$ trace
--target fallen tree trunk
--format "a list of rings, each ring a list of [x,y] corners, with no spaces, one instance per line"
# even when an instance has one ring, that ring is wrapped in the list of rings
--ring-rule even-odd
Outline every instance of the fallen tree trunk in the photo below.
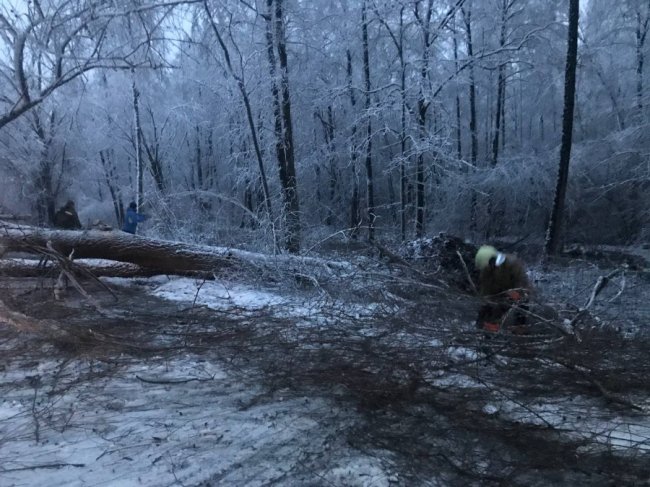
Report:
[[[0,220],[21,221],[25,221],[30,219],[32,215],[26,215],[6,214],[0,214]]]
[[[4,252],[26,252],[37,254],[49,245],[62,255],[69,255],[74,251],[74,259],[104,259],[134,264],[143,268],[155,269],[156,273],[175,274],[190,271],[210,272],[216,275],[230,275],[245,272],[260,273],[305,275],[318,279],[329,276],[334,272],[349,272],[354,270],[350,264],[314,258],[286,255],[267,255],[228,248],[182,243],[143,237],[117,231],[84,230],[80,231],[46,229],[23,225],[4,223],[0,224],[0,255]]]
[[[124,278],[147,277],[170,274],[163,270],[151,267],[143,267],[132,263],[90,259],[74,260],[75,265],[96,277],[119,277]],[[61,272],[62,268],[57,262],[48,261],[43,263],[34,259],[24,259],[9,258],[0,260],[0,276],[17,278],[50,276],[55,277]],[[177,270],[172,274],[188,277],[193,277],[205,279],[214,279],[214,274],[204,271],[189,271]]]
[[[5,225],[0,232],[0,245],[8,252],[14,251],[38,253],[38,249],[46,247],[49,241],[55,250],[64,255],[69,255],[73,250],[75,259],[82,258],[104,259],[132,263],[140,266],[168,270],[172,273],[176,270],[215,270],[234,267],[235,263],[226,252],[217,252],[193,245],[155,240],[120,232],[110,232],[94,230],[79,231],[65,230],[54,230],[23,226]]]

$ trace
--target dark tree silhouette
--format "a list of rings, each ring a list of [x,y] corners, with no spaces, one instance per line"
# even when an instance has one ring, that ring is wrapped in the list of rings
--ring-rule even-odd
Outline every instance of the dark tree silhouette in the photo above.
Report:
[[[545,248],[547,254],[556,254],[560,248],[562,225],[564,210],[572,143],[572,136],[574,116],[578,34],[579,0],[571,0],[569,7],[569,18],[566,67],[565,74],[565,85],[562,138],[560,152],[560,162],[551,217],[548,225]]]

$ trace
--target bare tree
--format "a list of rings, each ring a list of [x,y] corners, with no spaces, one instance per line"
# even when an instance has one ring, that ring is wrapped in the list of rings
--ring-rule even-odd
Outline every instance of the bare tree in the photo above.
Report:
[[[267,50],[269,58],[269,66],[272,83],[272,91],[274,102],[276,146],[280,179],[284,204],[284,212],[286,224],[286,248],[289,252],[296,253],[300,250],[300,236],[301,232],[299,200],[295,164],[293,129],[288,72],[288,59],[286,45],[285,24],[282,0],[267,0]],[[277,61],[275,54],[277,49]]]
[[[137,88],[135,78],[134,76],[132,83],[133,115],[134,113],[134,139],[136,174],[136,200],[135,200],[138,210],[143,206],[144,200],[144,168],[143,161],[142,138],[142,130],[140,117],[139,100],[140,94]]]
[[[30,125],[38,141],[40,148],[40,152],[38,156],[38,163],[32,177],[34,186],[36,190],[36,209],[39,222],[44,223],[53,223],[55,208],[58,199],[63,190],[63,184],[69,165],[69,161],[66,155],[66,143],[58,141],[65,129],[64,124],[65,117],[53,109],[48,112],[39,108],[29,114]]]
[[[335,150],[334,146],[335,128],[333,109],[331,103],[327,107],[325,116],[319,111],[316,112],[316,117],[321,123],[323,129],[324,139],[327,147],[328,155],[327,178],[328,186],[328,202],[327,215],[324,220],[326,225],[331,226],[335,220],[335,215],[334,208],[338,183],[338,170],[336,166],[336,159],[334,155]]]
[[[372,158],[372,125],[370,107],[371,109],[371,94],[370,67],[368,37],[368,30],[367,9],[366,0],[363,1],[362,8],[362,32],[363,54],[363,64],[365,95],[365,106],[367,122],[366,149],[365,163],[366,171],[366,189],[367,207],[368,229],[368,239],[371,243],[374,239],[374,226],[376,217],[374,205],[374,188]]]
[[[472,5],[471,0],[466,6],[461,9],[465,26],[467,55],[471,64],[469,67],[469,84],[468,88],[469,92],[470,116],[469,126],[471,141],[471,160],[472,164],[476,164],[478,155],[477,115],[476,106],[476,87],[475,76],[474,53],[474,45],[472,35]]]
[[[352,191],[350,205],[350,231],[353,238],[356,238],[359,226],[361,225],[361,219],[359,195],[359,180],[357,162],[358,157],[357,138],[357,124],[355,119],[352,125],[350,139],[350,164],[352,172]],[[351,108],[354,114],[356,106],[356,99],[353,87],[352,76],[353,76],[352,57],[349,48],[346,52],[346,65],[347,85]]]
[[[407,218],[407,187],[408,181],[406,169],[407,127],[406,118],[408,110],[407,102],[406,83],[407,64],[405,57],[405,35],[404,16],[405,6],[401,5],[399,11],[399,20],[397,32],[388,21],[378,14],[378,9],[375,8],[376,15],[380,22],[386,29],[396,49],[399,61],[400,71],[400,123],[399,134],[400,146],[399,163],[400,185],[400,235],[402,241],[406,240]]]
[[[18,14],[8,1],[0,9],[0,46],[9,53],[9,57],[0,64],[0,71],[7,87],[0,100],[0,128],[6,125],[41,103],[54,92],[89,71],[100,68],[127,69],[151,65],[142,54],[155,32],[148,32],[142,37],[125,43],[121,41],[114,25],[116,20],[125,19],[132,15],[157,8],[157,5],[135,6],[129,2],[100,2],[90,0],[43,2],[37,1],[28,3],[25,13]],[[31,71],[30,54],[36,51],[43,61],[37,72]],[[174,3],[167,3],[168,8],[173,7]],[[16,11],[23,12],[22,6]]]
[[[562,141],[560,151],[560,161],[555,194],[551,216],[548,226],[545,248],[547,254],[556,254],[560,248],[561,236],[570,159],[571,155],[576,81],[577,53],[579,9],[579,0],[570,0],[566,65]]]
[[[462,139],[461,116],[460,97],[458,88],[455,94],[455,98],[454,102],[455,106],[456,126],[457,159],[461,161],[463,156],[462,149]],[[456,23],[456,16],[455,14],[452,29],[452,34],[453,50],[454,64],[456,72],[460,71],[458,52],[458,45]]]
[[[122,226],[124,219],[124,205],[120,187],[117,178],[113,152],[115,152],[110,149],[99,151],[99,156],[105,179],[106,184],[109,190],[111,197],[116,220],[118,227]]]
[[[492,147],[492,164],[496,165],[498,160],[500,141],[503,146],[505,143],[505,115],[506,93],[506,77],[508,64],[508,60],[502,60],[498,66],[497,99],[495,114],[495,123]],[[512,10],[518,0],[501,0],[500,23],[499,48],[501,51],[505,47],[509,20],[511,20],[514,14]]]
[[[556,12],[561,0],[545,2],[446,0],[334,2],[179,0],[47,0],[33,1],[5,0],[0,6],[0,178],[10,192],[0,204],[35,209],[46,222],[64,194],[81,202],[82,215],[112,216],[114,210],[98,153],[109,154],[124,199],[130,190],[148,198],[162,195],[153,228],[180,237],[194,229],[209,238],[219,230],[236,241],[253,228],[263,240],[268,226],[240,225],[242,213],[256,222],[258,212],[280,221],[276,247],[297,251],[302,245],[301,231],[308,222],[311,236],[351,229],[356,237],[367,225],[369,238],[377,238],[379,220],[385,222],[381,230],[407,240],[410,231],[424,236],[430,221],[457,234],[480,229],[477,222],[492,221],[499,230],[528,232],[545,228],[549,218],[544,196],[551,193],[549,153],[561,129],[561,85],[565,36]],[[607,0],[593,0],[583,5],[580,88],[575,108],[575,125],[584,158],[571,163],[576,175],[575,193],[566,195],[567,214],[596,216],[591,200],[616,202],[618,213],[646,219],[644,166],[648,138],[632,135],[630,128],[645,122],[635,114],[647,111],[648,0],[621,0],[614,9]],[[187,215],[187,203],[203,207],[186,225],[177,215]],[[591,148],[596,141],[605,141],[617,154]],[[97,124],[97,111],[105,112],[113,122]],[[282,204],[281,214],[272,215],[271,202]],[[598,162],[589,172],[582,164],[588,159]],[[634,226],[617,219],[621,233]],[[586,223],[577,224],[575,235],[584,235]],[[137,97],[140,123],[133,123]],[[297,171],[305,169],[298,193]],[[277,174],[269,175],[269,163],[276,165]],[[514,183],[521,191],[505,191]]]
[[[225,43],[209,8],[207,0],[203,4],[212,31],[216,37],[223,54],[227,70],[230,75],[235,81],[243,102],[246,111],[246,115],[257,160],[264,194],[264,198],[269,219],[273,222],[273,213],[271,199],[262,155],[256,126],[254,120],[249,94],[246,88],[245,81],[242,74],[238,74],[234,71],[229,50]]]
[[[419,131],[418,137],[423,141],[428,138],[427,133],[427,118],[432,99],[439,92],[431,90],[430,65],[431,47],[456,14],[457,10],[462,7],[465,0],[456,0],[452,5],[442,16],[437,26],[432,26],[431,22],[434,11],[433,0],[427,0],[424,11],[420,11],[420,2],[416,2],[414,13],[417,23],[421,30],[422,42],[422,59],[420,63],[420,83],[416,113],[417,124]],[[416,237],[423,237],[425,230],[425,173],[424,154],[421,150],[418,156],[416,166]],[[433,91],[433,96],[429,95]]]
[[[650,28],[650,1],[643,3],[639,0],[635,12],[635,18],[636,22],[635,31],[636,47],[635,45],[636,61],[636,72],[637,82],[636,86],[637,106],[640,117],[643,113],[643,76],[645,53],[645,44],[648,32]]]
[[[147,155],[149,170],[159,192],[164,195],[166,189],[165,174],[163,168],[163,157],[161,153],[161,140],[164,136],[168,119],[163,123],[162,128],[158,129],[155,116],[150,106],[147,111],[151,124],[151,137],[149,140],[141,130],[141,143]]]
[[[426,87],[429,80],[429,64],[430,48],[432,43],[431,24],[431,19],[433,11],[433,0],[427,0],[427,4],[424,8],[424,12],[420,12],[420,2],[415,2],[415,16],[422,32],[422,57],[420,69],[420,91],[417,103],[416,120],[420,132],[419,137],[423,142],[426,137],[426,130],[427,114],[430,103],[427,95],[427,91]],[[421,151],[417,156],[416,171],[416,221],[415,225],[417,237],[423,237],[425,229],[425,178],[424,155]]]

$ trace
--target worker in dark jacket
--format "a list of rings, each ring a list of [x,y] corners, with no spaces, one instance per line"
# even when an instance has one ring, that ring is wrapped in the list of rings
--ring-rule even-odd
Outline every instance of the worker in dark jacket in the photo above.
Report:
[[[476,327],[495,332],[504,327],[521,330],[526,320],[526,304],[531,293],[531,287],[522,261],[513,255],[500,252],[491,246],[481,246],[476,255],[475,264],[480,273],[479,280],[479,290],[488,302],[480,309]]]
[[[66,204],[55,213],[53,224],[57,228],[74,230],[82,228],[78,215],[76,211],[74,202],[70,199]]]
[[[135,202],[131,202],[128,207],[126,213],[122,229],[123,231],[131,234],[135,234],[137,230],[138,223],[145,221],[148,217],[147,215],[141,214],[137,212],[137,206]]]

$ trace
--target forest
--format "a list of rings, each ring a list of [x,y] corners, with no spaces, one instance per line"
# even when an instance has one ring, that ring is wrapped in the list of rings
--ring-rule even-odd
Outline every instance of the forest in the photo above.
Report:
[[[119,228],[128,202],[134,201],[153,217],[144,231],[167,238],[298,252],[338,232],[347,238],[405,240],[444,231],[474,240],[508,236],[545,235],[555,192],[562,132],[568,10],[566,1],[502,0],[468,1],[248,2],[60,1],[3,1],[2,24],[1,176],[3,213],[31,214],[31,222],[49,226],[58,207],[73,198],[84,226],[98,219]],[[630,244],[647,241],[648,207],[647,91],[644,71],[650,8],[644,0],[592,0],[581,5],[572,152],[564,216],[567,243]]]
[[[650,51],[650,0],[0,0],[0,485],[45,485],[323,485],[377,487],[436,485],[645,485],[650,477],[650,359],[650,132],[647,55]],[[485,292],[486,274],[502,265],[515,266],[504,292]],[[481,313],[503,307],[496,324]]]

